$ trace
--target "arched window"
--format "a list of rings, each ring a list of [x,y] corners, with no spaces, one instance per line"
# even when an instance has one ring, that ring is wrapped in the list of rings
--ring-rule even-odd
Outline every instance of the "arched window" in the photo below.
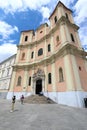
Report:
[[[48,44],[48,52],[52,51],[51,50],[51,46],[52,45]]]
[[[25,41],[29,40],[28,39],[28,36],[25,36]]]
[[[57,36],[56,39],[57,42],[59,42],[59,36]]]
[[[71,32],[71,39],[74,43],[75,42],[73,34]]]
[[[31,83],[31,77],[29,77],[29,84],[28,84],[30,87]]]
[[[69,14],[65,13],[67,19],[69,19],[68,16],[68,15]]]
[[[81,72],[81,67],[79,65],[79,69]]]
[[[38,56],[42,55],[43,53],[43,49],[41,47],[38,51]]]
[[[57,21],[57,16],[55,16],[54,18],[55,24]]]
[[[22,61],[25,57],[25,53],[22,53]]]
[[[21,79],[22,81],[21,76],[18,77],[17,86],[21,86]]]
[[[59,82],[63,82],[64,80],[63,76],[63,72],[62,68],[59,68]]]
[[[48,76],[48,83],[51,84],[51,73],[49,73]]]

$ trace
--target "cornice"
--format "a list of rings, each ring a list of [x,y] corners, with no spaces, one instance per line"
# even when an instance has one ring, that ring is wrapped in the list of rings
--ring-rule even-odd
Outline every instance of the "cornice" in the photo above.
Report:
[[[54,28],[51,29],[49,33],[44,36],[39,40],[33,41],[35,42],[30,42],[26,44],[17,45],[18,48],[25,48],[29,46],[31,47],[35,45],[35,44],[39,44],[40,43],[51,36],[58,28],[59,27],[61,22],[65,20],[64,19],[63,17],[65,16],[62,16],[57,22]]]
[[[63,46],[64,45],[60,45],[59,49],[55,52],[51,54],[51,55],[40,60],[35,61],[31,63],[26,63],[14,64],[13,68],[15,68],[22,69],[23,67],[23,69],[27,67],[27,68],[31,68],[35,66],[46,64],[50,64],[54,63],[57,58],[59,58],[64,57],[64,56],[69,54],[73,55],[77,55],[82,58],[85,59],[86,59],[87,53],[87,52],[83,51],[84,50],[79,49],[75,46],[68,43],[67,44]]]
[[[71,23],[65,16],[62,16],[57,22],[55,25],[55,27],[51,29],[49,33],[44,36],[39,40],[33,41],[35,42],[30,42],[26,44],[17,45],[17,47],[21,49],[21,48],[32,47],[40,43],[51,36],[59,27],[59,26],[63,24],[67,24],[74,28],[74,29],[78,30],[80,28],[75,24]]]

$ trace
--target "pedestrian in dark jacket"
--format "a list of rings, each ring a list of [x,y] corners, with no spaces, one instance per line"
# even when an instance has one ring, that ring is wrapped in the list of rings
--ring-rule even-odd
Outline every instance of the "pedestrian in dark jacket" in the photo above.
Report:
[[[21,100],[21,104],[25,103],[24,102],[24,95],[22,95],[20,99]]]

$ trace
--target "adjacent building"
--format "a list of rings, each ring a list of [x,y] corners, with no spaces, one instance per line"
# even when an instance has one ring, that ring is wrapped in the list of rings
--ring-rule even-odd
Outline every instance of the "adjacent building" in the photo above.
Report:
[[[16,56],[16,55],[17,54],[13,55],[7,59],[1,62],[0,65],[0,98],[6,98],[7,96],[7,94],[9,90],[10,84],[12,73],[12,65],[14,64]]]
[[[87,53],[82,48],[78,33],[79,28],[74,22],[72,14],[72,11],[66,7],[63,3],[59,1],[49,18],[50,23],[50,27],[47,23],[42,24],[40,27],[38,27],[36,31],[32,30],[24,31],[21,32],[19,45],[16,47],[18,47],[16,59],[15,63],[13,67],[13,71],[12,78],[9,91],[7,98],[10,99],[14,93],[16,95],[17,99],[19,99],[21,94],[24,94],[25,96],[29,96],[29,95],[42,93],[46,96],[49,97],[56,102],[60,104],[63,104],[71,106],[84,107],[84,98],[87,97],[87,58],[86,60]]]

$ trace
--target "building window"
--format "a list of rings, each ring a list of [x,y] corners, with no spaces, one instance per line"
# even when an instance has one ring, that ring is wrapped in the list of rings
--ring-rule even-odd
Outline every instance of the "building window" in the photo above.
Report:
[[[35,36],[35,31],[33,31],[33,36]]]
[[[9,75],[10,69],[9,67],[7,70],[7,77]]]
[[[2,70],[2,77],[4,77],[5,70]]]
[[[65,13],[67,19],[69,19],[68,16],[68,15],[69,14]]]
[[[34,56],[34,52],[32,52],[31,55],[31,60]]]
[[[43,54],[43,49],[41,47],[38,51],[38,56],[44,55]]]
[[[48,76],[48,84],[51,84],[51,73],[49,73]]]
[[[59,36],[57,36],[56,39],[57,42],[59,42]]]
[[[31,77],[29,77],[29,87],[31,84]]]
[[[74,43],[75,42],[73,34],[71,32],[71,39]]]
[[[21,76],[18,77],[17,86],[21,86]]]
[[[59,82],[63,82],[64,80],[63,76],[63,72],[62,68],[59,68]]]
[[[41,34],[43,31],[40,31]]]
[[[79,69],[81,72],[81,67],[79,65]]]
[[[51,50],[51,46],[52,45],[48,44],[48,52],[52,51]]]
[[[25,36],[25,41],[29,40],[28,39],[28,36]]]
[[[25,57],[25,53],[22,53],[22,59],[23,61]]]
[[[55,16],[54,18],[55,24],[57,21],[57,16]]]

